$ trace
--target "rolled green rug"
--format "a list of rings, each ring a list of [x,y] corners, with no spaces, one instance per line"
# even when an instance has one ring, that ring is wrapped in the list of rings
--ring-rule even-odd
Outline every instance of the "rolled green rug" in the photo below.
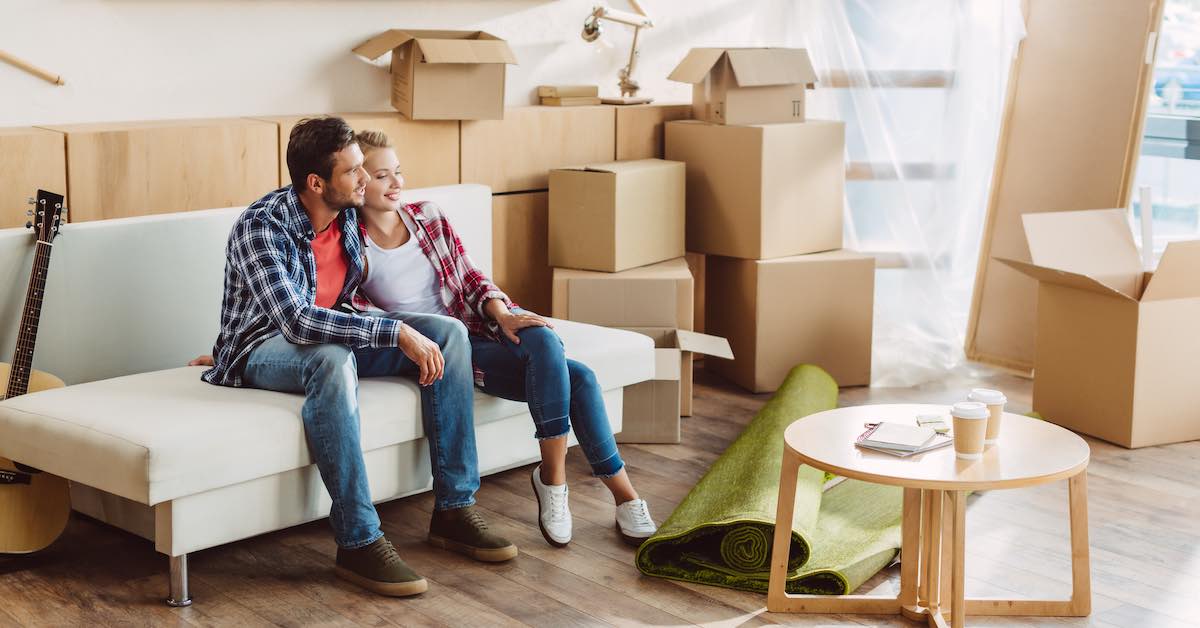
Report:
[[[777,392],[688,494],[659,530],[639,548],[635,558],[638,569],[646,575],[760,592],[767,590],[785,427],[804,416],[837,407],[838,384],[821,368],[803,364],[793,369]],[[788,593],[849,594],[894,558],[900,546],[901,489],[847,480],[824,492],[825,473],[804,465],[799,472],[789,560]]]

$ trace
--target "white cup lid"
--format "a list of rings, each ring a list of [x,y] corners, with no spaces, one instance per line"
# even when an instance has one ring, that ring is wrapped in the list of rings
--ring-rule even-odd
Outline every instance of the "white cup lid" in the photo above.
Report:
[[[1003,392],[996,390],[980,388],[976,388],[971,390],[968,398],[970,401],[981,402],[985,404],[992,405],[1003,404],[1007,402],[1007,398]]]
[[[985,403],[970,401],[968,402],[960,402],[953,405],[951,412],[952,416],[956,418],[967,419],[988,419],[990,414]]]

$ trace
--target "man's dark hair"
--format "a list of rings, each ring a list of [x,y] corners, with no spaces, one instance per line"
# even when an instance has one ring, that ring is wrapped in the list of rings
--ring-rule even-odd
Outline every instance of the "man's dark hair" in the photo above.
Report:
[[[346,121],[337,117],[304,118],[291,130],[286,153],[286,160],[290,173],[291,181],[296,191],[300,192],[306,189],[306,182],[308,174],[316,174],[325,180],[331,179],[335,153],[356,142],[354,131]]]

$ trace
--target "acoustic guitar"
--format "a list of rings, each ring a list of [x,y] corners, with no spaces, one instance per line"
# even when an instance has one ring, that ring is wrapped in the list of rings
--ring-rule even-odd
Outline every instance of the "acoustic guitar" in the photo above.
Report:
[[[70,513],[69,488],[67,480],[0,457],[0,553],[29,553],[48,547],[64,530]],[[0,381],[7,381],[4,399],[65,385],[58,377],[31,369],[51,251],[66,209],[61,195],[39,190],[27,226],[36,232],[36,250],[12,363],[0,363]]]

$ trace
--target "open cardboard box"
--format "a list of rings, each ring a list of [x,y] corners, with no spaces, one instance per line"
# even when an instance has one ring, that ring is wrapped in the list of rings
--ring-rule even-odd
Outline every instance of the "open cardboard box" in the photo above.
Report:
[[[392,77],[391,104],[404,116],[413,120],[503,120],[506,64],[517,64],[516,58],[506,41],[482,31],[423,30],[390,29],[353,48],[354,53],[371,61],[390,51],[392,55],[390,70]]]
[[[693,48],[667,78],[671,80],[693,84],[693,118],[719,124],[734,125],[791,122],[803,122],[805,118],[805,89],[814,85],[817,77],[806,50],[783,48]]]
[[[552,317],[617,328],[654,329],[690,331],[694,328],[694,281],[684,257],[617,273],[555,268],[553,272]],[[680,397],[680,415],[689,417],[692,412],[693,370],[693,353],[688,349],[681,354]],[[708,354],[707,345],[693,344],[694,350]],[[685,338],[694,339],[702,334],[683,334]]]
[[[1123,209],[1025,214],[1022,219],[1033,263],[1001,258],[995,259],[1039,281],[1033,408],[1049,421],[1129,448],[1200,439],[1200,388],[1194,380],[1200,369],[1200,335],[1195,327],[1200,319],[1200,241],[1170,243],[1155,273],[1145,273]]]
[[[682,385],[684,372],[691,373],[694,353],[733,359],[733,353],[726,339],[679,329],[626,327],[625,329],[646,335],[654,339],[656,360],[655,375],[652,380],[625,388],[623,406],[623,430],[615,436],[618,443],[680,443],[681,400],[685,397]],[[686,399],[691,400],[691,378],[687,377]]]

